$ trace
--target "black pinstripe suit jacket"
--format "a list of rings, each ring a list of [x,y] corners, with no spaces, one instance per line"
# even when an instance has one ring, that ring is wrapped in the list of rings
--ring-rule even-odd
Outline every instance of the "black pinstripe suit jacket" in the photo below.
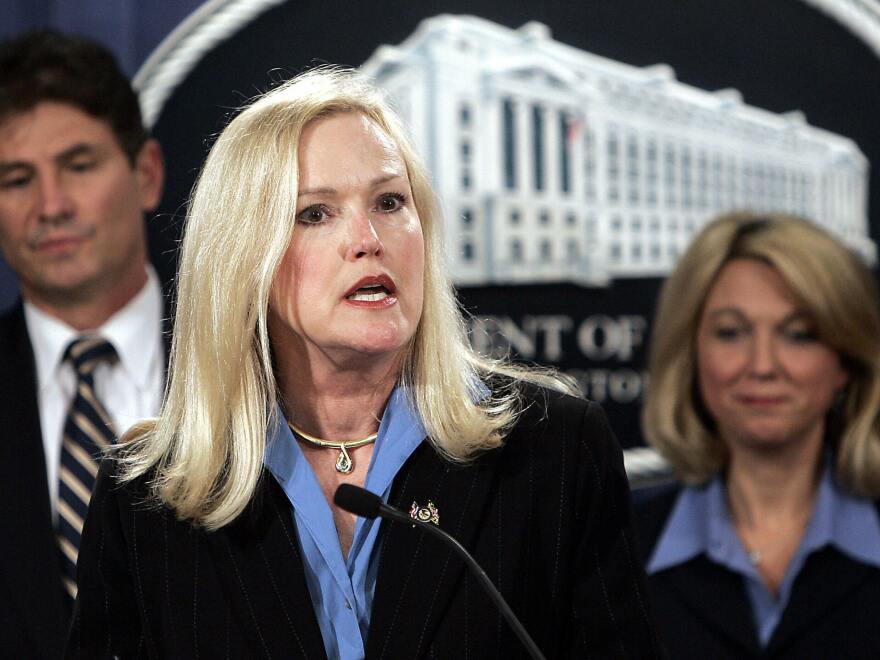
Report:
[[[462,468],[443,461],[426,441],[415,451],[395,480],[390,503],[402,508],[432,500],[440,511],[440,524],[470,550],[504,594],[548,658],[650,658],[658,652],[644,597],[644,577],[632,542],[629,493],[619,449],[598,406],[570,397],[529,387],[530,403],[503,447]],[[143,483],[114,487],[111,467],[105,465],[96,488],[85,529],[79,567],[80,594],[67,657],[178,658],[324,658],[325,652],[305,581],[288,499],[267,472],[250,509],[231,525],[211,534],[176,520],[168,509],[145,509]],[[449,550],[415,529],[386,521],[366,653],[368,658],[524,658],[523,650],[488,598]]]

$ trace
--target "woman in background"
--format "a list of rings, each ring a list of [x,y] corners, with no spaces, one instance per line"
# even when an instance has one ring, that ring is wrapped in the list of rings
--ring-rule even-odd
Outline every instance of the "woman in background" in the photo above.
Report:
[[[716,219],[696,237],[665,284],[659,302],[651,346],[650,387],[642,418],[647,439],[672,465],[685,487],[642,501],[637,510],[653,602],[661,633],[673,658],[880,658],[880,529],[876,501],[880,493],[880,320],[874,277],[860,259],[819,227],[795,217],[736,215]]]
[[[409,525],[357,518],[332,503],[339,484],[356,484],[452,533],[482,564],[547,657],[653,657],[657,649],[644,604],[644,576],[632,546],[630,507],[620,451],[598,407],[570,394],[559,376],[481,359],[471,351],[443,262],[442,222],[423,167],[379,93],[354,72],[323,69],[304,74],[258,99],[231,122],[213,147],[195,189],[183,241],[169,389],[160,417],[130,435],[99,475],[79,554],[80,593],[68,651],[69,657],[500,658],[524,657],[524,649],[474,579],[448,549]]]

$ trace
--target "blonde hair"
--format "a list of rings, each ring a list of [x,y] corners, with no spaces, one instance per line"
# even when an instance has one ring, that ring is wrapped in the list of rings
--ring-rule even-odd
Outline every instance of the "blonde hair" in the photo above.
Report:
[[[423,314],[405,359],[398,384],[406,388],[435,448],[451,460],[463,461],[482,451],[499,446],[521,409],[515,380],[525,379],[565,390],[572,388],[557,374],[484,359],[473,352],[444,266],[443,223],[425,168],[407,138],[401,123],[375,88],[355,72],[327,66],[302,74],[257,99],[229,123],[211,150],[193,192],[182,246],[168,388],[159,418],[141,423],[128,434],[117,455],[123,482],[149,473],[153,499],[172,508],[179,516],[214,530],[230,522],[243,511],[252,497],[261,477],[267,430],[276,422],[276,389],[267,324],[269,291],[294,229],[298,174],[298,143],[304,127],[314,119],[340,112],[360,112],[381,127],[396,143],[405,162],[426,245]],[[480,378],[496,386],[492,395],[482,398]],[[507,376],[502,385],[494,376]]]
[[[719,272],[731,259],[748,258],[758,259],[777,269],[799,304],[816,325],[819,340],[837,352],[849,376],[835,425],[837,479],[855,494],[875,498],[880,497],[880,317],[876,286],[872,274],[860,258],[815,224],[800,218],[781,215],[734,214],[720,217],[703,229],[680,259],[661,291],[650,347],[649,368],[650,382],[642,414],[645,437],[672,465],[685,483],[703,483],[722,470],[727,460],[727,452],[699,398],[696,370],[696,337],[704,303]]]

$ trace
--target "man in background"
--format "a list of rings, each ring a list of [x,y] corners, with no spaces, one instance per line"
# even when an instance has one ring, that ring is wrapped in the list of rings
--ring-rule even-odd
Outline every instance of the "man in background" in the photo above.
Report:
[[[0,250],[20,282],[21,300],[0,318],[0,654],[8,658],[58,658],[62,655],[76,591],[75,570],[81,528],[101,452],[136,420],[157,414],[165,378],[165,350],[163,342],[164,299],[157,276],[148,261],[144,213],[154,210],[160,201],[164,172],[161,150],[143,127],[137,97],[110,52],[93,42],[52,32],[35,32],[0,44]]]

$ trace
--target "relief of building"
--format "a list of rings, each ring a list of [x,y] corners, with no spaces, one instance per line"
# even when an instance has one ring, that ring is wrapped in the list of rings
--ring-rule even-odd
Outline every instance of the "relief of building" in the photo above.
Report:
[[[476,17],[442,15],[427,19],[399,46],[381,46],[361,68],[383,87],[405,119],[431,171],[446,215],[450,265],[457,285],[565,281],[599,286],[614,278],[665,276],[696,231],[712,216],[731,210],[796,212],[822,224],[870,261],[876,259],[876,247],[868,236],[867,199],[869,163],[852,140],[809,125],[799,111],[778,115],[746,104],[736,90],[709,92],[678,82],[670,66],[633,67],[553,41],[547,26],[530,22],[516,31]]]

